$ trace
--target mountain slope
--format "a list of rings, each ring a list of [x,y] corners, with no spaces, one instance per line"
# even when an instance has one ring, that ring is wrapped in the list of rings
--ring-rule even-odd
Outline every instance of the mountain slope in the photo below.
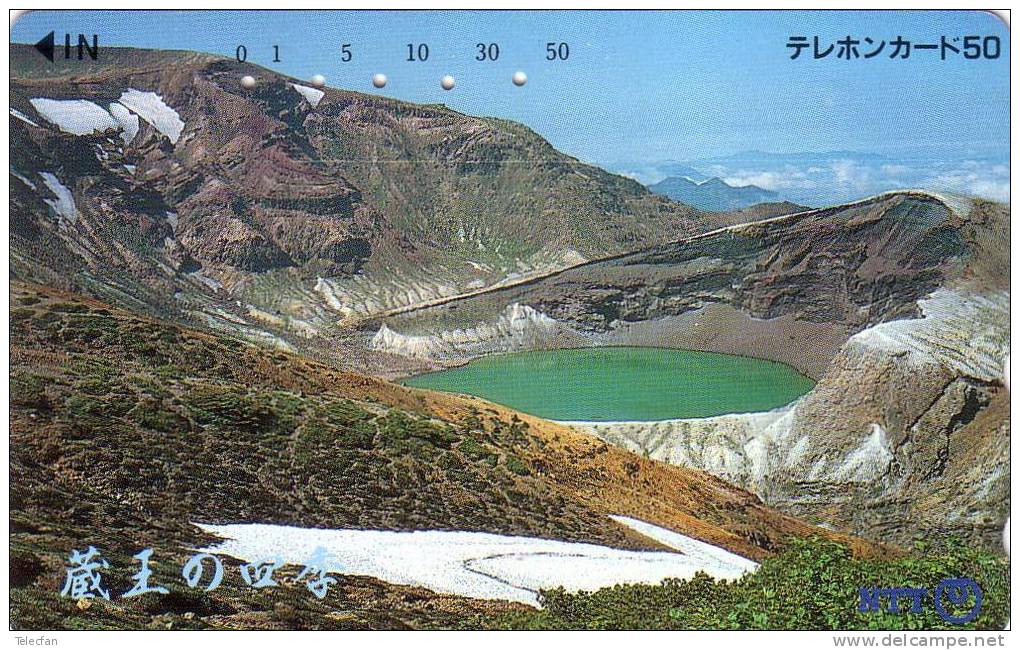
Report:
[[[340,90],[315,88],[251,65],[194,53],[111,49],[101,64],[41,66],[31,47],[11,46],[11,310],[12,581],[19,588],[12,610],[32,627],[116,625],[394,627],[450,624],[464,611],[482,615],[514,609],[361,578],[344,578],[338,598],[319,608],[296,588],[280,604],[233,590],[85,609],[56,597],[67,551],[92,542],[126,565],[140,544],[167,549],[159,576],[169,580],[190,548],[213,541],[192,525],[262,522],[296,527],[396,531],[431,529],[534,537],[636,550],[664,550],[662,544],[609,517],[630,517],[759,560],[796,538],[821,535],[849,544],[861,554],[882,553],[881,542],[956,535],[994,547],[1009,504],[1008,403],[998,368],[1009,341],[1009,212],[1002,204],[905,190],[815,211],[775,202],[728,214],[711,214],[656,196],[636,183],[566,157],[521,124]],[[666,346],[746,355],[786,362],[818,381],[811,393],[777,411],[658,422],[551,422],[472,398],[414,390],[382,381],[511,350],[600,345]],[[869,537],[873,543],[815,527],[804,521]],[[239,88],[243,73],[258,77],[254,91]]]
[[[463,292],[707,229],[713,217],[652,195],[637,183],[584,164],[557,151],[528,128],[505,120],[467,116],[440,105],[420,105],[330,88],[320,92],[265,69],[207,55],[108,48],[102,65],[58,66],[39,76],[39,57],[31,47],[12,45],[11,149],[12,265],[16,277],[82,291],[122,305],[260,339],[305,338],[341,316],[360,316]],[[245,92],[238,83],[244,73],[259,78],[257,89]]]

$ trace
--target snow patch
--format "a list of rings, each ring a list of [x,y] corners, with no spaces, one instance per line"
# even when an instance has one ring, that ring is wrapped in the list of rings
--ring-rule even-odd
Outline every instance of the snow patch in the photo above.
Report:
[[[176,144],[185,125],[178,113],[166,104],[160,96],[153,92],[145,92],[130,88],[121,95],[119,102],[150,124],[158,131],[169,139],[171,143]]]
[[[371,576],[389,583],[425,587],[437,592],[486,599],[499,599],[540,606],[537,591],[561,586],[571,591],[596,589],[626,583],[656,584],[666,578],[687,579],[701,570],[716,578],[733,579],[756,569],[758,564],[719,548],[657,526],[626,517],[613,516],[613,520],[681,552],[628,551],[592,544],[475,532],[430,530],[409,532],[345,529],[313,529],[267,524],[236,524],[218,525],[196,524],[203,530],[225,539],[222,543],[201,550],[226,555],[249,562],[272,561],[301,566],[321,548],[327,558],[322,568],[331,573]]]
[[[58,221],[62,223],[66,222],[75,223],[79,215],[72,192],[64,185],[59,180],[55,175],[49,172],[40,172],[40,175],[48,189],[56,196],[56,200],[48,199],[43,199],[45,203],[53,209],[58,217]]]
[[[612,514],[610,518],[649,538],[681,552],[699,563],[708,574],[718,577],[727,574],[736,577],[757,569],[757,563],[725,550],[721,548],[637,519]]]
[[[25,176],[21,174],[11,166],[10,169],[10,174],[22,182],[33,190],[38,189],[35,183]]]
[[[129,109],[122,104],[114,102],[109,106],[109,112],[120,125],[122,129],[121,137],[125,145],[130,144],[139,131],[139,116],[131,113]]]
[[[1009,350],[1009,291],[1003,291],[987,294],[978,294],[941,288],[917,302],[923,318],[889,321],[864,330],[851,337],[850,343],[892,354],[905,354],[910,361],[920,364],[941,364],[959,374],[990,382],[1000,381],[1002,362]]]
[[[13,108],[9,109],[11,115],[32,126],[39,127],[39,125],[23,113]]]
[[[318,89],[297,84],[291,84],[291,86],[305,98],[314,109],[324,96],[324,92]]]
[[[62,131],[76,135],[83,135],[105,131],[109,129],[120,129],[120,124],[105,109],[88,100],[56,100],[44,98],[34,98],[29,100],[35,110],[45,119],[59,127]]]

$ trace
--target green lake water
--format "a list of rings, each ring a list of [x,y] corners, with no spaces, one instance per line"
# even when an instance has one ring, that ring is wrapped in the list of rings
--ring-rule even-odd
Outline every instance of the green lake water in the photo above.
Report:
[[[410,386],[474,395],[538,416],[560,420],[610,421],[618,420],[653,420],[708,417],[722,414],[770,410],[787,404],[810,390],[815,382],[785,364],[741,356],[685,350],[639,347],[603,347],[515,353],[484,357],[457,368],[413,377],[402,382]]]

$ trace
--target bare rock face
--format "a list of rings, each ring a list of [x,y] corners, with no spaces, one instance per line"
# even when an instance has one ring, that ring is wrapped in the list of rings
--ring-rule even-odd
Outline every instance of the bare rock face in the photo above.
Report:
[[[966,246],[948,208],[931,198],[897,194],[845,207],[819,210],[726,228],[720,231],[627,255],[609,261],[571,270],[528,292],[552,317],[577,322],[583,329],[604,330],[622,323],[679,315],[710,303],[726,302],[754,318],[773,319],[790,313],[805,321],[838,323],[853,328],[914,312],[914,301],[939,286],[943,278],[961,265]]]
[[[970,294],[964,288],[957,291],[940,290],[920,305],[925,318],[887,322],[852,336],[815,389],[796,404],[789,436],[808,439],[810,450],[791,472],[802,479],[792,482],[778,478],[767,488],[770,501],[786,504],[795,512],[827,508],[833,522],[850,526],[873,537],[909,538],[903,530],[981,537],[993,545],[1008,510],[1008,420],[998,402],[1007,401],[1001,383],[1001,362],[1008,350],[1008,293]],[[803,492],[824,495],[812,503]]]
[[[546,336],[554,336],[557,330],[556,321],[530,307],[514,304],[507,307],[494,323],[482,323],[472,327],[448,330],[425,336],[407,335],[393,331],[384,323],[372,338],[370,345],[372,349],[408,356],[430,359],[454,358],[493,352],[526,349],[534,346]]]
[[[656,422],[570,423],[608,441],[665,462],[704,469],[758,494],[768,503],[805,518],[876,539],[906,543],[929,534],[950,534],[981,540],[994,547],[1009,505],[1009,436],[1008,397],[999,383],[960,373],[938,362],[907,362],[888,351],[867,349],[851,338],[814,389],[792,405],[766,413],[739,414],[702,419]]]
[[[200,260],[228,266],[245,271],[256,272],[289,265],[290,261],[286,254],[260,229],[255,226],[248,217],[244,200],[235,194],[223,183],[213,180],[175,207],[179,215],[179,225],[176,231],[182,246]]]

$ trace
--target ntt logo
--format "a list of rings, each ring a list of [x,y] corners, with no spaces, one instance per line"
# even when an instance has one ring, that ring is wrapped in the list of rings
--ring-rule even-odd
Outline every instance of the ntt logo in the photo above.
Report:
[[[933,589],[910,587],[885,588],[863,587],[859,589],[860,602],[858,608],[859,612],[886,612],[896,614],[921,613],[926,603],[930,601],[936,612],[944,621],[959,625],[965,624],[975,619],[980,613],[983,595],[980,587],[972,578],[948,578],[943,580]]]

